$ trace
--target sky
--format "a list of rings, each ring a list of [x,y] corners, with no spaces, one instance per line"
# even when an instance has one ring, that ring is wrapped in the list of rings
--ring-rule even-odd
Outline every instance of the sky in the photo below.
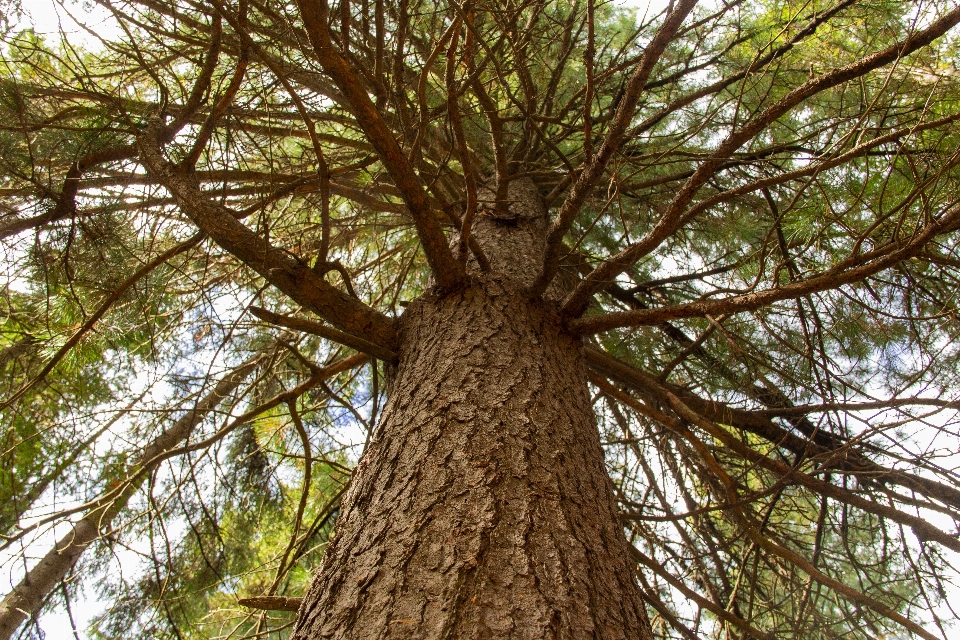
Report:
[[[17,26],[32,26],[37,33],[52,36],[63,31],[71,42],[88,47],[95,45],[98,41],[94,34],[95,33],[107,38],[119,31],[109,12],[101,6],[88,2],[81,3],[70,1],[63,3],[52,0],[23,0],[22,4],[27,15]]]
[[[98,42],[97,36],[107,38],[120,32],[106,9],[88,0],[82,3],[71,0],[60,2],[56,0],[23,0],[22,4],[28,15],[21,25],[32,25],[37,32],[43,34],[58,34],[61,30],[65,32],[71,42],[90,48]],[[635,7],[642,11],[660,11],[667,5],[669,0],[614,0],[617,5],[625,7]]]

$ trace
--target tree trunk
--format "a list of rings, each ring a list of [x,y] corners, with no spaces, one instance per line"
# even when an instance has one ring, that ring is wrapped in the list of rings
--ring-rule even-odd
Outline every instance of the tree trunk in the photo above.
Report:
[[[400,321],[400,359],[387,406],[367,451],[357,467],[337,523],[336,534],[300,610],[295,638],[650,638],[650,629],[615,505],[592,412],[582,345],[565,331],[551,303],[531,300],[523,287],[534,279],[542,253],[545,212],[529,181],[511,187],[515,220],[478,216],[473,232],[497,273],[472,275],[466,288],[446,295],[426,294],[409,306]]]

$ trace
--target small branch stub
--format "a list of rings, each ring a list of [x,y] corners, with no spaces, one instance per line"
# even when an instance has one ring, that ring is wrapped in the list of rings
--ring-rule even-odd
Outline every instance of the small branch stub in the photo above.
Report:
[[[259,596],[261,597],[243,598],[239,599],[238,603],[243,606],[256,609],[272,611],[297,611],[301,604],[303,598],[298,598],[274,596]]]

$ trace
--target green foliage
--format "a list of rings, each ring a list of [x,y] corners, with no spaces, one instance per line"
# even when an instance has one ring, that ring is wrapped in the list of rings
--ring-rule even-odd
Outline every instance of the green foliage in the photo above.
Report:
[[[254,237],[390,319],[432,285],[429,267],[399,186],[310,46],[293,3],[104,3],[112,15],[103,42],[83,46],[5,27],[0,72],[0,229],[7,266],[0,301],[0,531],[6,569],[43,546],[28,536],[75,515],[69,510],[104,495],[125,497],[63,592],[105,608],[89,625],[92,637],[211,638],[289,635],[293,613],[258,614],[237,605],[238,596],[302,595],[335,525],[338,501],[385,399],[389,367],[363,365],[266,406],[350,352],[329,340],[260,323],[245,312],[252,305],[294,316],[310,311],[273,285],[262,264],[229,251],[222,237],[199,237],[195,217],[143,157],[144,131],[158,122],[171,128],[161,142],[164,157],[197,182],[208,207],[225,207]],[[881,270],[756,307],[622,326],[585,340],[649,375],[651,388],[688,393],[828,451],[797,451],[783,438],[760,435],[720,411],[710,419],[750,449],[865,499],[935,520],[950,536],[959,522],[956,505],[894,481],[901,471],[955,488],[959,262],[956,224],[938,231],[921,248]],[[589,317],[636,309],[671,309],[775,291],[850,267],[876,251],[910,241],[957,206],[960,191],[958,39],[952,31],[903,59],[809,95],[723,157],[686,206],[687,217],[593,297]],[[598,419],[631,542],[686,587],[716,605],[701,608],[653,568],[639,565],[642,587],[655,601],[657,637],[741,638],[745,632],[718,611],[775,637],[879,637],[903,631],[893,620],[843,598],[788,559],[759,548],[745,532],[744,520],[821,571],[905,616],[943,631],[954,571],[940,549],[891,520],[803,487],[737,454],[694,424],[701,449],[648,410],[675,415],[663,394],[632,391],[642,409],[598,392]],[[634,70],[665,17],[606,3],[594,7],[594,66],[588,64],[587,2],[387,3],[378,44],[376,3],[354,0],[348,60],[445,224],[466,214],[468,172],[493,188],[497,171],[532,179],[555,213],[612,128]],[[757,1],[699,6],[658,59],[612,161],[587,195],[565,237],[564,276],[581,277],[650,236],[695,173],[714,159],[724,140],[798,89],[905,39],[954,8],[949,3]],[[260,359],[161,462],[146,469],[140,457],[238,365],[252,356]],[[711,457],[745,497],[736,511]],[[40,617],[66,603],[55,593]],[[6,21],[19,4],[4,3]]]

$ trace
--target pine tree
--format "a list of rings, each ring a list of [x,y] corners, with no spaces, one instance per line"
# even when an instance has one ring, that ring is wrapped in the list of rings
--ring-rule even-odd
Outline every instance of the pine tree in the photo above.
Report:
[[[71,609],[79,594],[106,607],[87,630],[93,637],[488,638],[801,638],[948,637],[953,553],[960,551],[960,477],[957,472],[960,103],[956,7],[948,2],[672,2],[636,12],[593,0],[512,2],[180,0],[96,0],[111,27],[91,27],[87,47],[7,26],[0,93],[0,232],[6,253],[0,362],[3,373],[0,535],[9,590],[0,607],[0,638],[40,636],[44,612]]]

